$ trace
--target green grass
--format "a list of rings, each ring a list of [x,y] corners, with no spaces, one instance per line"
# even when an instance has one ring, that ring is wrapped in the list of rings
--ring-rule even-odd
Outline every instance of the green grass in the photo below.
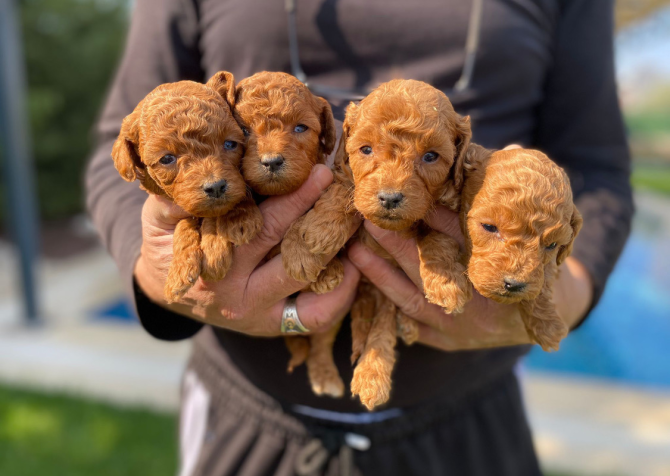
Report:
[[[670,195],[670,167],[666,166],[642,165],[635,165],[633,169],[632,180],[633,188],[641,190],[648,190],[668,195]]]
[[[47,395],[32,391],[21,390],[0,386],[0,475],[7,476],[167,476],[176,474],[177,460],[177,424],[175,415],[156,413],[141,409],[119,408],[88,400],[53,394]]]

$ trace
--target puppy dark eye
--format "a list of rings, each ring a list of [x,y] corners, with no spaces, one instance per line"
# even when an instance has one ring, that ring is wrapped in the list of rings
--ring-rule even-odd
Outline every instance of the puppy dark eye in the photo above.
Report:
[[[482,227],[488,232],[493,233],[497,233],[498,231],[497,227],[495,225],[487,224],[482,223]]]
[[[548,250],[552,250],[556,248],[557,246],[557,242],[554,242],[552,243],[545,248]]]
[[[232,141],[228,140],[224,142],[224,149],[229,150],[235,150],[237,147],[238,143],[236,141]]]
[[[423,162],[428,163],[432,163],[436,162],[439,157],[438,153],[430,152],[425,153],[422,158]]]
[[[176,160],[177,160],[175,156],[170,154],[168,154],[160,158],[159,161],[162,165],[170,165],[176,162]]]
[[[360,148],[361,153],[362,153],[365,155],[370,155],[372,152],[372,148],[369,146],[364,146]]]
[[[245,137],[248,137],[250,134],[249,130],[247,128],[243,127],[242,126],[242,131]]]
[[[305,125],[303,124],[298,124],[294,129],[294,132],[300,133],[304,132],[309,128]]]

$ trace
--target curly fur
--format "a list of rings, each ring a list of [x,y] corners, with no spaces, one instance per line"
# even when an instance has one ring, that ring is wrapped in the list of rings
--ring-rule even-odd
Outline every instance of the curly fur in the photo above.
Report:
[[[258,209],[249,199],[246,185],[239,171],[239,165],[243,150],[244,137],[231,112],[232,101],[234,97],[234,79],[231,73],[219,72],[205,84],[188,81],[165,84],[157,87],[142,100],[131,114],[124,119],[119,136],[113,146],[112,155],[115,166],[123,178],[128,181],[139,180],[143,188],[149,193],[166,196],[194,217],[180,221],[175,230],[173,256],[165,287],[165,297],[168,302],[179,300],[201,275],[204,279],[222,279],[230,265],[232,247],[230,243],[238,244],[248,242],[261,228],[262,218]],[[228,236],[221,235],[221,230],[227,228],[225,217],[233,211],[246,225],[243,230],[237,229]],[[205,192],[206,186],[221,180],[226,180],[226,191],[216,199]],[[177,161],[165,165],[159,160],[169,154],[175,156]],[[232,141],[238,145],[230,150],[222,148],[225,141]]]
[[[421,273],[426,294],[429,300],[442,306],[449,312],[460,311],[471,295],[462,261],[452,258],[453,240],[432,232],[422,221],[436,204],[443,204],[457,210],[463,179],[463,166],[471,135],[469,119],[460,117],[444,94],[424,82],[409,80],[395,80],[381,85],[358,105],[351,103],[347,109],[342,136],[335,159],[335,181],[300,224],[296,240],[282,243],[282,252],[287,273],[296,278],[315,279],[316,265],[320,256],[336,251],[346,244],[350,223],[357,212],[381,228],[399,231],[417,240],[421,262]],[[391,388],[391,374],[394,364],[394,349],[397,332],[409,344],[418,338],[416,323],[397,311],[393,303],[369,283],[363,282],[359,288],[352,312],[353,362],[357,362],[351,389],[369,410],[388,400]],[[383,192],[403,194],[401,205],[391,209],[384,206],[380,197]],[[361,230],[358,238],[382,256],[391,259],[368,234]],[[428,151],[437,154],[437,160],[429,164],[421,159]],[[364,147],[371,147],[371,153],[364,153]]]
[[[471,150],[466,161],[466,179],[462,194],[461,225],[466,241],[466,258],[468,265],[468,277],[479,294],[501,303],[520,303],[522,317],[531,340],[541,345],[544,350],[557,350],[561,340],[568,334],[568,328],[556,312],[552,299],[552,288],[560,265],[571,252],[573,243],[582,225],[582,218],[574,204],[569,180],[565,172],[545,155],[538,151],[521,149],[491,152],[475,145]],[[526,284],[522,290],[510,293],[505,287],[506,279]],[[497,226],[496,234],[485,230],[482,224]],[[556,242],[556,247],[552,249],[546,247]]]
[[[317,163],[323,163],[334,148],[336,133],[330,105],[325,99],[313,95],[305,85],[289,74],[278,72],[262,72],[240,81],[236,90],[234,114],[239,124],[246,132],[246,150],[242,162],[242,174],[254,191],[262,195],[277,195],[289,193],[300,187],[308,177],[313,166]],[[281,157],[284,163],[278,170],[272,171],[262,163],[271,157]],[[307,126],[304,132],[294,131],[297,125]]]
[[[313,95],[305,85],[291,75],[279,72],[261,72],[241,81],[236,88],[234,114],[236,119],[245,132],[246,146],[242,162],[242,173],[245,180],[256,193],[263,196],[287,194],[296,190],[303,184],[316,163],[324,163],[334,147],[336,135],[334,121],[329,103],[324,99]],[[344,385],[333,360],[332,349],[339,326],[338,323],[327,331],[313,334],[308,337],[285,337],[286,346],[291,355],[288,367],[289,374],[296,367],[306,362],[313,391],[318,395],[341,397],[344,391]],[[335,288],[342,281],[344,270],[341,260],[335,258],[325,265],[323,260],[310,260],[310,276],[314,276],[308,289],[318,293],[325,293]],[[284,163],[275,171],[263,164],[268,160],[279,156]],[[282,241],[297,240],[298,227],[292,227]],[[265,259],[275,257],[281,251],[278,245]],[[295,130],[300,125],[307,129],[299,133]]]

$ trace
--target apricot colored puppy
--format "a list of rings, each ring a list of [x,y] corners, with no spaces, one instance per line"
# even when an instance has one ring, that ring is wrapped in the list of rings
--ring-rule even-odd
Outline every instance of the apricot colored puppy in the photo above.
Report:
[[[243,80],[237,86],[234,114],[246,137],[246,149],[242,161],[242,173],[247,183],[260,197],[290,193],[298,189],[305,181],[316,163],[324,164],[335,146],[336,134],[333,117],[329,103],[324,99],[313,95],[305,85],[291,75],[280,72],[261,72]],[[339,328],[339,323],[327,331],[306,336],[284,337],[291,356],[288,368],[289,372],[306,361],[311,384],[315,394],[341,397],[344,392],[344,385],[333,360],[332,347]],[[326,264],[320,262],[320,271],[316,281],[310,284],[309,289],[317,293],[327,292],[335,288],[341,281],[344,271],[343,265],[337,257]],[[271,259],[280,253],[281,248],[279,244],[266,258]]]
[[[469,119],[456,114],[448,98],[440,91],[423,82],[410,80],[395,80],[381,85],[358,105],[352,104],[348,107],[335,163],[336,180],[306,216],[297,234],[301,239],[282,243],[282,253],[288,274],[297,279],[315,280],[320,256],[340,250],[347,242],[350,225],[357,211],[381,228],[400,231],[417,240],[424,291],[429,301],[442,306],[448,312],[460,312],[471,296],[463,262],[457,256],[459,245],[454,239],[430,229],[422,220],[437,203],[458,211],[460,190],[463,180],[463,162],[471,137]],[[416,323],[405,316],[373,285],[363,282],[352,310],[353,362],[357,362],[351,389],[369,410],[387,401],[391,387],[391,374],[395,361],[394,350],[398,329],[405,341],[412,344],[418,337]],[[392,259],[362,228],[358,237],[383,257]]]
[[[582,218],[574,204],[569,180],[565,172],[540,151],[519,149],[491,152],[481,148],[473,148],[467,156],[465,168],[465,183],[462,194],[461,225],[466,242],[466,256],[469,278],[476,290],[484,296],[504,304],[520,303],[521,315],[530,338],[545,350],[557,350],[561,340],[568,334],[568,328],[558,315],[552,300],[552,290],[559,266],[571,252],[573,243],[582,225]]]
[[[173,259],[170,266],[165,287],[165,298],[170,303],[182,298],[200,276],[207,281],[223,279],[231,264],[233,245],[245,244],[253,238],[262,227],[262,215],[251,198],[238,167],[243,151],[244,135],[231,113],[235,89],[233,74],[220,71],[205,84],[187,81],[165,84],[157,87],[142,100],[131,114],[124,119],[120,134],[113,147],[112,154],[115,166],[123,178],[128,181],[139,179],[142,187],[149,193],[166,196],[193,216],[178,222],[174,235]]]

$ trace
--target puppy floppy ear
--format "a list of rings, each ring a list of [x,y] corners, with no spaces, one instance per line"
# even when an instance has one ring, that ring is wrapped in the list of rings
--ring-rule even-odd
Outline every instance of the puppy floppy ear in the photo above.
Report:
[[[131,114],[125,117],[122,123],[121,131],[112,148],[112,156],[115,167],[125,181],[132,182],[138,178],[138,169],[144,169],[145,167],[137,151],[139,144],[139,123],[143,102],[142,100]]]
[[[455,150],[454,160],[444,191],[439,200],[441,204],[455,211],[460,207],[460,194],[463,186],[465,169],[466,158],[469,152],[474,153],[475,151],[470,150],[470,141],[472,136],[469,116],[461,117],[456,114],[456,119],[453,123],[454,140]]]
[[[571,226],[573,231],[572,236],[568,244],[561,246],[557,255],[556,261],[557,265],[562,264],[565,259],[571,254],[575,238],[577,237],[581,228],[583,223],[583,219],[580,213],[577,209],[574,204],[572,214],[570,221]]]
[[[349,157],[346,151],[346,145],[351,129],[351,125],[354,121],[356,110],[356,106],[353,102],[347,107],[344,121],[342,127],[342,133],[337,150],[335,155],[333,173],[336,181],[350,185],[353,184],[353,174],[349,165]]]
[[[452,167],[452,174],[455,188],[460,192],[462,188],[464,177],[464,164],[469,148],[472,135],[471,129],[470,116],[460,117],[459,118],[454,125],[456,151],[454,163]]]
[[[318,97],[317,98],[321,106],[320,117],[321,131],[320,135],[322,158],[324,164],[328,156],[334,149],[336,141],[336,130],[333,116],[330,104],[324,98]]]
[[[223,97],[229,105],[231,109],[235,106],[235,83],[233,74],[226,71],[219,71],[207,81],[206,86],[211,88]]]

